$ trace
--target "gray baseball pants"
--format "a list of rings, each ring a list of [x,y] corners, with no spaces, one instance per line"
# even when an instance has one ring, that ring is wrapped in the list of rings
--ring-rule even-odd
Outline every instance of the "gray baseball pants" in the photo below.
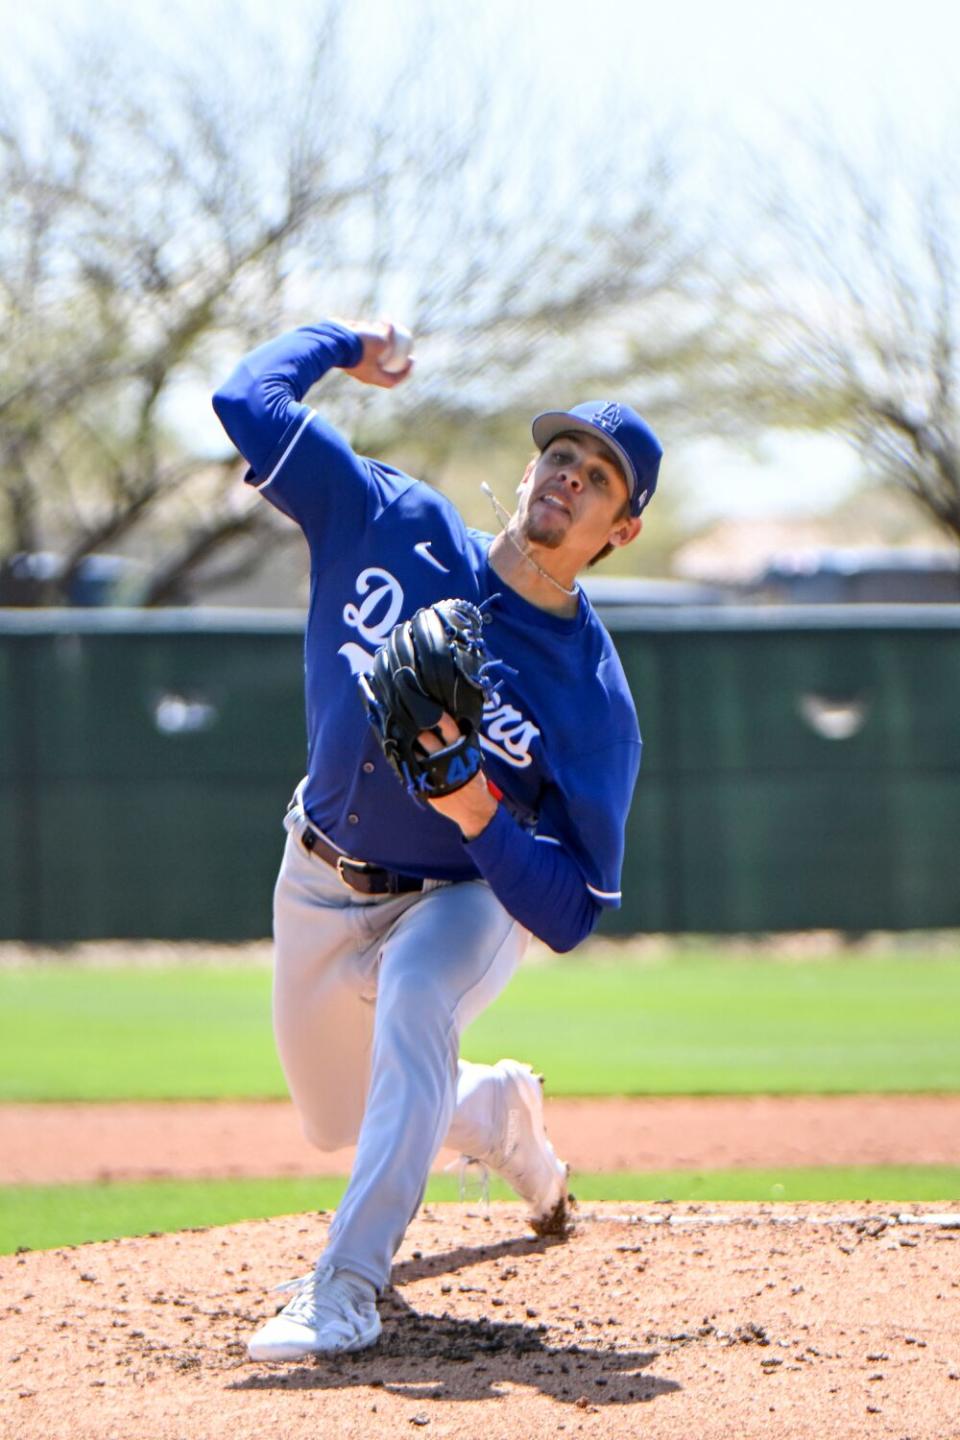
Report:
[[[380,1289],[388,1282],[393,1257],[422,1200],[432,1162],[443,1143],[482,1160],[498,1151],[506,1121],[501,1085],[491,1068],[458,1059],[460,1033],[505,987],[529,941],[529,932],[508,914],[485,882],[428,882],[422,893],[369,900],[348,889],[325,861],[305,851],[300,840],[306,818],[295,804],[286,817],[288,837],[274,898],[274,1030],[283,1070],[306,1137],[322,1150],[357,1144],[355,1167],[331,1228],[324,1260],[362,1275]]]

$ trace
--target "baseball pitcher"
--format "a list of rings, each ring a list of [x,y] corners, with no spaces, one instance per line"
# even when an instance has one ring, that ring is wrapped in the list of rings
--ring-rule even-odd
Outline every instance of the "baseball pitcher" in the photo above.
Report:
[[[625,822],[639,765],[641,744],[634,707],[613,644],[576,581],[587,564],[636,538],[657,482],[662,447],[643,419],[625,404],[597,400],[540,414],[532,424],[537,454],[521,473],[516,510],[496,536],[468,529],[443,494],[387,464],[360,456],[303,399],[332,366],[385,389],[405,382],[414,362],[397,364],[396,332],[390,325],[325,323],[299,328],[251,352],[213,398],[217,415],[249,466],[246,481],[301,528],[310,551],[311,585],[305,644],[308,767],[286,814],[287,844],[275,892],[274,1028],[285,1077],[308,1140],[324,1150],[357,1143],[354,1168],[323,1254],[286,1306],[248,1340],[250,1358],[263,1361],[358,1350],[374,1344],[381,1330],[376,1301],[442,1144],[449,1145],[500,1173],[527,1204],[535,1232],[563,1234],[570,1222],[567,1171],[545,1135],[541,1084],[528,1066],[508,1058],[486,1067],[459,1058],[460,1033],[505,987],[533,934],[557,951],[569,951],[590,934],[603,907],[618,905]]]

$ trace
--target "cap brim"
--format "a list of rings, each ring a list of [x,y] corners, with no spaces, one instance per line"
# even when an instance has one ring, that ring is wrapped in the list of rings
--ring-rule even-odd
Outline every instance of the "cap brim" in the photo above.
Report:
[[[639,480],[632,461],[623,447],[600,426],[566,412],[544,412],[536,417],[532,425],[532,435],[535,443],[542,452],[558,435],[571,432],[579,432],[591,435],[599,440],[618,458],[629,488],[629,498],[630,508],[633,513],[639,487]]]

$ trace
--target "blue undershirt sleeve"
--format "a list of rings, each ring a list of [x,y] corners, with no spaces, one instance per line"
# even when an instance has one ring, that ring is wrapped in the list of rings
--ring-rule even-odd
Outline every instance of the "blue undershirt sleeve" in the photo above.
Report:
[[[504,806],[500,805],[488,825],[474,840],[464,842],[467,852],[508,913],[554,950],[561,953],[571,950],[591,933],[597,922],[602,906],[590,895],[578,866],[560,846],[540,842],[518,825]]]
[[[300,327],[251,351],[213,396],[213,408],[234,445],[247,460],[255,476],[261,476],[287,434],[300,420],[299,401],[332,367],[353,367],[362,357],[362,343],[356,333],[332,321],[316,325]]]

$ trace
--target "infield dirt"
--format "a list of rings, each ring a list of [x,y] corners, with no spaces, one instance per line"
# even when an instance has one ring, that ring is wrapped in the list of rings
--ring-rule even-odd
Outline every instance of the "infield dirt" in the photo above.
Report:
[[[547,1099],[548,1128],[559,1153],[578,1171],[845,1165],[956,1164],[960,1122],[960,1095],[754,1096]],[[262,1102],[185,1102],[0,1105],[0,1183],[69,1183],[177,1177],[242,1177],[349,1173],[352,1149],[323,1154],[304,1141],[289,1101]],[[438,1169],[450,1160],[451,1152],[440,1152]]]
[[[589,1206],[566,1244],[530,1238],[517,1206],[498,1205],[485,1217],[455,1205],[424,1211],[411,1226],[383,1304],[384,1334],[374,1350],[338,1360],[273,1366],[247,1362],[243,1340],[275,1306],[268,1287],[307,1269],[323,1243],[329,1216],[315,1215],[2,1258],[0,1433],[6,1440],[248,1440],[276,1437],[392,1437],[418,1430],[444,1437],[644,1436],[654,1440],[857,1440],[861,1436],[943,1440],[960,1435],[960,1230],[919,1221],[931,1207],[913,1207],[909,1222],[870,1207],[650,1207],[636,1214],[616,1205]]]

